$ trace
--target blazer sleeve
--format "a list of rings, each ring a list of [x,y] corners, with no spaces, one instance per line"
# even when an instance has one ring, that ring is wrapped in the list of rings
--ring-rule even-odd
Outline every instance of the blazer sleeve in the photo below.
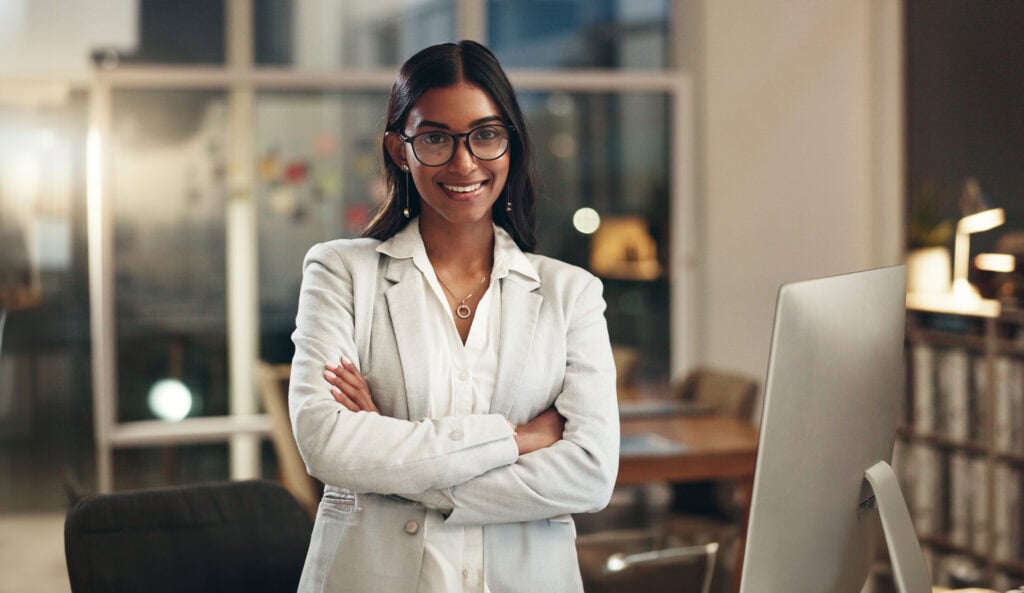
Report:
[[[615,384],[615,370],[604,313],[605,308],[600,281],[594,277],[577,299],[567,335],[566,374],[562,390],[555,400],[555,407],[566,420],[563,438],[552,446],[522,456],[513,464],[500,467],[451,488],[405,496],[445,513],[449,524],[484,524],[517,522],[551,518],[568,513],[594,512],[606,506],[611,496],[618,470],[619,438],[619,423]]]
[[[292,337],[295,348],[289,387],[289,411],[298,448],[310,474],[325,483],[361,492],[385,494],[428,491],[462,483],[489,470],[513,463],[519,456],[512,429],[502,415],[490,414],[407,421],[366,412],[353,413],[333,399],[323,375],[326,363],[339,360],[342,353],[359,365],[355,336],[357,325],[371,323],[363,317],[373,302],[378,253],[357,265],[343,259],[332,245],[320,244],[311,249],[305,259],[295,330]],[[352,268],[365,265],[361,270],[370,279],[355,280]]]

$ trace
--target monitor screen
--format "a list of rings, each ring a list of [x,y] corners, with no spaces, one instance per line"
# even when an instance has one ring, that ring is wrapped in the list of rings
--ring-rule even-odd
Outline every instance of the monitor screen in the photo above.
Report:
[[[865,471],[880,461],[891,462],[899,409],[903,396],[903,349],[905,314],[905,268],[897,266],[784,285],[779,291],[766,381],[753,493],[741,580],[741,593],[858,593],[864,584],[882,531],[871,487],[865,480]],[[908,530],[909,517],[903,509]]]

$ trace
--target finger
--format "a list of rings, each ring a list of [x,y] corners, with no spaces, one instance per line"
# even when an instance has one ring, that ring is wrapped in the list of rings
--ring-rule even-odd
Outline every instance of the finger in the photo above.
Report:
[[[376,411],[376,407],[373,403],[371,394],[365,381],[360,380],[345,369],[339,369],[339,382],[334,385],[345,391],[347,395],[362,405],[368,410]]]
[[[332,386],[340,388],[344,383],[344,381],[335,370],[337,370],[337,366],[333,371],[331,367],[328,367],[323,374],[324,377]]]
[[[379,411],[373,401],[369,391],[354,384],[343,376],[348,374],[342,370],[342,376],[343,380],[337,385],[337,389],[344,393],[345,396],[354,403],[362,410],[373,412]]]
[[[337,368],[338,374],[343,380],[356,389],[355,396],[356,401],[368,411],[379,412],[373,400],[367,383],[352,361],[343,355],[341,358],[341,367]]]
[[[341,357],[341,368],[349,373],[357,382],[362,387],[367,387],[365,380],[360,372],[350,360],[345,357]]]
[[[361,411],[358,405],[356,404],[339,389],[332,387],[330,391],[335,400],[349,410],[353,412]]]

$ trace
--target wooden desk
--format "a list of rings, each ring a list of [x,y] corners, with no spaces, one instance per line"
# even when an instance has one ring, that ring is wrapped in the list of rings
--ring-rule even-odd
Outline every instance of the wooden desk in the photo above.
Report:
[[[621,420],[621,431],[624,436],[652,433],[683,445],[681,450],[669,453],[648,455],[622,454],[617,484],[639,484],[664,481],[677,482],[711,480],[729,480],[735,482],[744,502],[744,523],[741,529],[732,588],[738,592],[745,548],[745,533],[752,491],[758,441],[758,430],[753,424],[731,417],[699,415],[649,418],[629,418]]]
[[[617,484],[639,484],[662,481],[677,482],[711,480],[734,480],[740,483],[752,483],[758,439],[757,428],[752,424],[732,417],[696,415],[684,416],[622,419],[621,431],[624,436],[652,433],[684,445],[683,450],[666,454],[642,455],[626,454],[621,457]]]

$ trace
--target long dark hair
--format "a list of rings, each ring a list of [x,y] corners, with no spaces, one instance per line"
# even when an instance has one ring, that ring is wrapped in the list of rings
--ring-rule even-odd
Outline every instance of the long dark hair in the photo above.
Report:
[[[511,203],[511,212],[506,212],[506,199],[497,199],[491,212],[494,222],[509,233],[522,251],[531,252],[536,248],[536,218],[535,209],[536,193],[533,179],[529,136],[525,120],[513,89],[504,71],[491,51],[477,42],[465,41],[435,45],[422,50],[407,60],[400,70],[387,102],[385,131],[398,132],[403,130],[409,112],[424,93],[431,89],[451,86],[461,82],[473,84],[486,92],[498,107],[503,118],[516,129],[511,136],[510,165],[505,188]],[[420,196],[413,183],[407,183],[404,177],[406,173],[391,159],[382,136],[382,148],[387,197],[362,235],[386,241],[409,223],[403,212],[406,202],[412,218],[421,211]],[[407,186],[410,196],[405,196]]]

